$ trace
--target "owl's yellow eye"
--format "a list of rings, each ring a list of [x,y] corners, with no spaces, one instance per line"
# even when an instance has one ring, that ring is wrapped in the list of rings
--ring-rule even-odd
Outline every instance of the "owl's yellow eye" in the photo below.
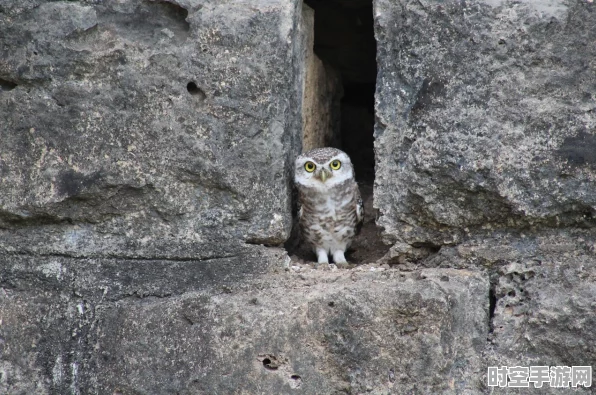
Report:
[[[314,172],[316,168],[316,165],[312,162],[308,161],[310,162],[306,162],[304,166],[305,170],[310,173]]]
[[[339,160],[335,160],[331,162],[330,166],[332,170],[339,170],[341,166],[341,162]]]

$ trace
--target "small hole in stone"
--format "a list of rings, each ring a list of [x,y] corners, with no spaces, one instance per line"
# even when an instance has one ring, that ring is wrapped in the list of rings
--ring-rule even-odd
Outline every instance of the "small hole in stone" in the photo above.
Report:
[[[291,388],[294,389],[300,388],[302,383],[301,376],[294,374],[290,376],[290,383],[289,383]]]
[[[328,306],[333,307],[335,306],[335,303],[333,301],[329,301],[331,302],[328,302]]]
[[[264,358],[262,362],[264,367],[267,369],[272,370],[277,370],[278,368],[278,366],[274,365],[272,365],[272,362],[270,358]]]
[[[202,101],[206,98],[206,94],[197,86],[195,82],[189,82],[187,85],[187,90],[191,95],[199,97]]]
[[[516,294],[515,290],[511,290],[513,291],[508,292],[508,296],[513,297],[517,296],[516,295]]]
[[[14,82],[2,79],[0,79],[0,92],[5,91],[9,91],[17,87],[18,85],[15,83]]]

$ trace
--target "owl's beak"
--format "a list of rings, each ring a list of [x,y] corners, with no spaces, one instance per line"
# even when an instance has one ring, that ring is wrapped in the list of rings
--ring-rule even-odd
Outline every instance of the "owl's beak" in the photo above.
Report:
[[[332,175],[324,168],[323,167],[319,173],[319,177],[322,182],[324,182]]]

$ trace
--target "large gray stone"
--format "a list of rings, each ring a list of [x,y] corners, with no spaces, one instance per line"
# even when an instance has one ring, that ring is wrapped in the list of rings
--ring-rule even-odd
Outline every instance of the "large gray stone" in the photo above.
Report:
[[[374,0],[379,69],[376,97],[376,173],[374,203],[381,213],[378,223],[384,228],[384,240],[393,246],[384,259],[406,270],[433,267],[485,270],[491,281],[491,330],[486,344],[484,366],[594,366],[596,343],[592,328],[596,322],[595,261],[594,253],[596,196],[594,143],[596,82],[595,58],[596,10],[592,1],[488,1],[466,2]],[[477,379],[488,393],[485,370]],[[547,385],[540,393],[556,393],[561,390]],[[594,392],[584,387],[577,392]],[[528,393],[511,389],[508,393]]]
[[[74,394],[107,393],[95,390],[98,376],[105,374],[93,356],[96,352],[97,328],[101,323],[103,330],[115,330],[122,324],[116,320],[103,325],[98,311],[109,310],[114,303],[121,300],[136,301],[141,304],[149,298],[163,298],[168,304],[175,296],[198,291],[208,294],[219,294],[243,288],[265,274],[279,270],[288,258],[284,250],[249,246],[236,254],[206,261],[193,260],[171,261],[155,259],[128,260],[100,258],[43,257],[0,253],[0,393],[13,395],[44,394]],[[203,339],[195,339],[199,347],[205,347]],[[172,336],[182,336],[172,329]]]
[[[459,243],[469,235],[493,229],[594,225],[593,216],[596,205],[594,115],[596,88],[595,58],[596,14],[593,3],[581,0],[512,2],[506,1],[447,2],[434,0],[396,2],[388,0],[374,0],[379,70],[376,97],[376,176],[375,203],[382,215],[379,220],[388,242],[440,245]]]
[[[69,2],[0,0],[0,275],[0,335],[1,357],[0,394],[91,394],[101,372],[90,357],[95,346],[90,335],[96,326],[95,310],[124,298],[160,298],[192,292],[222,293],[288,264],[285,252],[252,244],[283,244],[291,230],[291,165],[300,148],[304,65],[304,34],[300,2],[264,1],[231,2],[209,1],[87,1]]]
[[[217,256],[222,245],[244,243],[283,244],[291,227],[290,175],[294,158],[300,149],[304,56],[300,2],[272,1],[223,2],[219,1],[130,1],[33,2],[24,4],[4,1],[0,10],[0,78],[3,82],[0,100],[0,249],[33,253],[102,256],[189,258]]]
[[[289,393],[322,394],[357,393],[477,393],[485,367],[481,358],[488,332],[488,280],[480,273],[466,270],[430,269],[415,274],[404,275],[395,270],[383,271],[294,272],[253,283],[248,290],[221,294],[189,293],[177,298],[161,299],[127,299],[97,309],[96,346],[92,358],[101,374],[97,376],[98,393],[223,394]]]

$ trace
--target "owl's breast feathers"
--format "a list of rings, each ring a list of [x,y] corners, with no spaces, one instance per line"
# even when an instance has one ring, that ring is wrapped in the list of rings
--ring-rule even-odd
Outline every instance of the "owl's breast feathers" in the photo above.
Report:
[[[302,231],[306,234],[319,233],[323,230],[330,233],[341,233],[348,237],[352,237],[360,227],[363,219],[364,213],[358,187],[354,180],[348,180],[323,191],[302,186],[299,190],[300,216],[300,223]],[[352,229],[346,234],[346,228]]]

